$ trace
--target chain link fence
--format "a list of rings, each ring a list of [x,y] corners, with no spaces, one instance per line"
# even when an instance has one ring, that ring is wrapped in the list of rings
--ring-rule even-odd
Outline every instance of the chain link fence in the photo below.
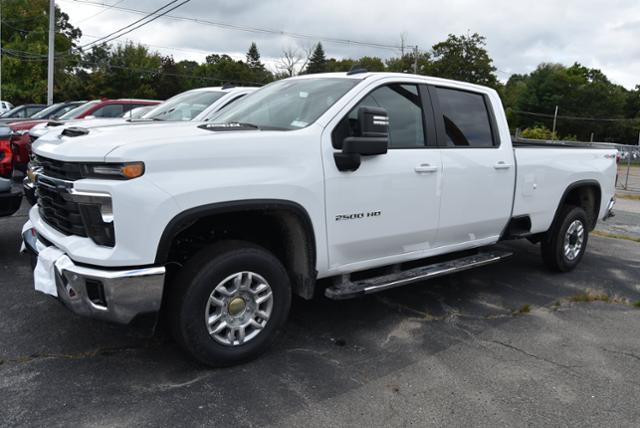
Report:
[[[533,144],[538,143],[550,143],[571,146],[577,145],[582,146],[604,147],[618,150],[617,160],[618,172],[616,183],[616,189],[633,192],[640,192],[640,146],[600,142],[589,142],[540,140],[524,138],[516,136],[513,141],[525,144],[529,143]]]

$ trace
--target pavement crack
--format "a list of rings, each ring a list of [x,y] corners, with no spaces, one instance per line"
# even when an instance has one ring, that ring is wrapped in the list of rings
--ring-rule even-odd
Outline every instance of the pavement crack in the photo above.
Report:
[[[640,356],[637,355],[631,352],[621,351],[613,350],[605,348],[600,348],[603,350],[610,353],[626,356],[636,360],[640,361]]]
[[[488,342],[490,342],[507,348],[537,360],[542,361],[560,368],[576,373],[574,369],[578,366],[565,365],[529,352],[524,350],[520,348],[504,342],[496,340],[492,340]]]

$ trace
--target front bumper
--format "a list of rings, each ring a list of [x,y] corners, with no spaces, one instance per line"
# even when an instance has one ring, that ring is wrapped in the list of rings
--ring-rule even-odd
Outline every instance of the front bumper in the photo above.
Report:
[[[121,324],[130,324],[137,321],[152,322],[154,326],[161,306],[166,271],[163,266],[156,266],[141,268],[115,269],[83,266],[73,262],[67,255],[63,255],[55,263],[55,280],[58,298],[69,310],[80,315]],[[36,258],[41,250],[50,245],[38,238],[34,228],[28,228],[23,233],[23,240],[26,251]]]
[[[13,185],[8,191],[4,192],[0,192],[0,217],[9,216],[15,213],[19,208],[21,204],[22,198],[22,191]]]

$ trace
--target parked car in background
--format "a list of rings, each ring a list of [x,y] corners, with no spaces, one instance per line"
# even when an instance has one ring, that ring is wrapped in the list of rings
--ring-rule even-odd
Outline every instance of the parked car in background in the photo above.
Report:
[[[0,217],[11,215],[19,209],[22,198],[22,190],[13,183],[13,156],[10,144],[10,129],[7,125],[0,124]]]
[[[25,104],[13,108],[0,116],[0,122],[8,123],[15,119],[19,120],[22,119],[29,118],[43,109],[47,106],[44,104]]]
[[[61,102],[50,105],[29,117],[19,118],[0,118],[0,123],[12,123],[24,121],[46,119],[54,119],[59,117],[71,110],[87,102],[85,101],[68,101],[66,102]]]
[[[13,104],[10,103],[10,102],[2,100],[0,100],[0,116],[5,113],[14,108]]]
[[[154,108],[156,107],[154,106],[141,106],[143,107],[138,107],[131,110],[127,112],[122,116],[121,117],[126,120],[132,120],[139,119]]]
[[[112,100],[108,99],[90,101],[69,110],[55,121],[51,121],[44,119],[34,119],[9,123],[12,133],[11,143],[14,153],[14,167],[21,171],[26,171],[27,165],[29,161],[30,146],[30,141],[29,130],[38,124],[45,123],[58,126],[63,124],[68,120],[100,117],[101,118],[119,117],[130,110],[137,107],[158,105],[161,101],[153,100],[123,99]]]
[[[84,129],[91,129],[100,127],[130,125],[148,123],[159,123],[170,121],[190,120],[195,121],[205,121],[212,115],[257,89],[256,87],[236,87],[228,85],[220,87],[208,87],[194,89],[178,94],[152,109],[139,119],[129,118],[91,120],[87,119],[80,121],[69,121],[65,123],[52,122],[42,123],[33,127],[29,132],[29,143],[25,144],[20,158],[29,160],[30,145],[39,137],[50,132],[59,135],[68,127],[80,126]],[[27,174],[23,181],[24,195],[31,205],[35,204],[35,177],[40,169],[38,165],[34,164],[27,169]]]

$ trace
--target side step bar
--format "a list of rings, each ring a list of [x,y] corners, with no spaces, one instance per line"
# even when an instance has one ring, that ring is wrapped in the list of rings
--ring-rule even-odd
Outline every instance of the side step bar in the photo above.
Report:
[[[348,275],[344,275],[341,281],[325,290],[325,297],[337,300],[346,299],[377,292],[425,280],[495,263],[511,256],[512,252],[498,251],[481,253],[452,260],[419,267],[403,271],[357,281],[351,281]]]

